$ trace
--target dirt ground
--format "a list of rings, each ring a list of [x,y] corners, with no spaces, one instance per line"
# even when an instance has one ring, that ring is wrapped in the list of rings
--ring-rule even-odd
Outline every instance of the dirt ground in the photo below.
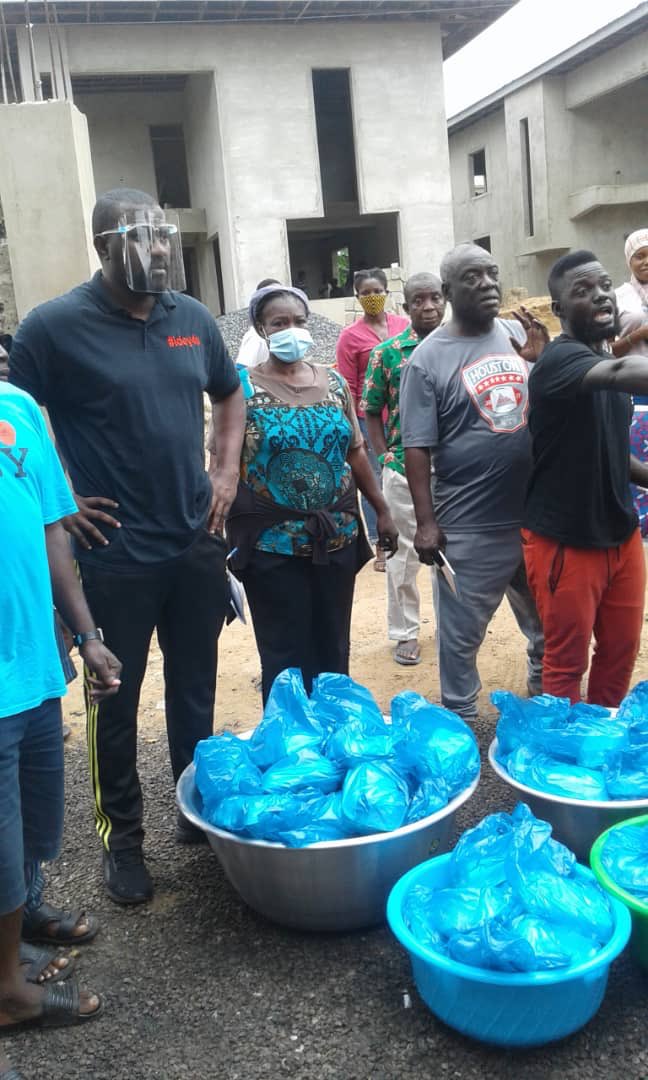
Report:
[[[422,622],[421,638],[422,662],[418,667],[401,667],[394,662],[386,633],[386,577],[374,571],[370,562],[357,578],[352,629],[351,675],[370,688],[381,707],[387,711],[391,698],[406,688],[416,690],[432,700],[439,700],[439,685],[434,636],[435,627],[430,572],[422,566],[419,576]],[[261,672],[250,621],[246,626],[237,621],[224,629],[221,636],[215,726],[215,730],[240,730],[257,725],[260,718],[261,700],[255,685]],[[490,711],[488,696],[493,690],[503,688],[524,695],[526,685],[525,642],[505,601],[493,619],[480,653],[479,669],[483,687],[480,709],[484,712]],[[140,711],[140,722],[144,741],[154,742],[164,737],[162,658],[154,642],[143,689]],[[68,721],[77,735],[83,737],[85,721],[80,680],[71,686],[65,706]],[[647,626],[635,671],[635,681],[648,677],[648,630]]]
[[[154,646],[142,698],[139,764],[145,803],[145,853],[157,890],[152,903],[125,910],[108,900],[102,886],[99,850],[93,827],[80,685],[77,679],[64,705],[74,733],[66,745],[66,826],[62,856],[48,869],[47,899],[70,909],[82,905],[100,918],[102,933],[76,957],[80,982],[104,995],[105,1013],[94,1025],[40,1032],[28,1030],[9,1037],[2,1047],[28,1080],[190,1080],[378,1080],[521,1080],[648,1080],[648,1053],[645,1022],[648,980],[627,953],[614,964],[601,1012],[584,1030],[556,1045],[518,1053],[493,1049],[461,1037],[435,1019],[415,992],[409,960],[387,927],[347,934],[319,935],[285,930],[245,906],[226,880],[220,864],[207,847],[179,847],[173,837],[175,809],[163,720],[161,659]],[[423,599],[423,661],[417,668],[399,668],[393,661],[385,633],[385,577],[368,565],[358,579],[353,630],[353,675],[371,688],[384,708],[400,689],[414,688],[434,698],[438,695],[429,571],[419,573]],[[259,667],[251,629],[238,624],[223,631],[216,718],[216,729],[250,727],[260,719],[260,697],[254,686]],[[525,690],[524,644],[505,605],[493,621],[480,655],[484,693],[500,687]],[[483,761],[479,789],[458,814],[453,837],[495,810],[511,809],[515,799]],[[484,695],[482,716],[475,729],[484,752],[496,721]],[[636,670],[636,679],[648,676],[647,633]]]

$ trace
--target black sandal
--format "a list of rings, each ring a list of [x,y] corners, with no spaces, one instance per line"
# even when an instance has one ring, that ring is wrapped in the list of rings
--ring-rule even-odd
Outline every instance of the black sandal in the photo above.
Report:
[[[79,945],[84,944],[94,939],[100,928],[98,919],[81,911],[75,911],[67,913],[44,902],[39,908],[23,915],[22,936],[23,940],[30,943],[61,945]],[[74,931],[80,920],[88,923],[88,930],[83,934],[75,936]],[[52,923],[58,923],[55,931],[47,932],[47,926]]]
[[[48,977],[40,978],[45,968],[60,955],[54,950],[38,947],[24,941],[20,941],[19,962],[22,969],[27,969],[24,973],[26,980],[37,985],[44,985],[63,981],[70,977],[75,965],[74,958],[69,955],[65,957],[69,963],[63,968],[57,969],[56,973]],[[4,1080],[4,1075],[0,1073],[0,1080]]]
[[[0,1033],[12,1032],[32,1027],[60,1027],[86,1023],[98,1017],[103,1011],[103,999],[98,994],[99,1004],[96,1009],[89,1013],[80,1013],[80,993],[78,984],[75,979],[65,983],[53,984],[45,984],[43,993],[41,1013],[36,1016],[9,1024],[0,1026]]]

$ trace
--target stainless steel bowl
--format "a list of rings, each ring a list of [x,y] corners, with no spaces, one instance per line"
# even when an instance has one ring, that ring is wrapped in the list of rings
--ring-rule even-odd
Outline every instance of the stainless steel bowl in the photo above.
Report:
[[[594,842],[601,833],[614,824],[632,817],[648,813],[648,798],[638,800],[594,801],[580,800],[538,791],[515,780],[496,759],[498,740],[494,739],[490,745],[488,755],[490,765],[501,780],[520,793],[520,797],[529,805],[535,816],[550,823],[555,837],[573,851],[580,862],[589,865],[589,853]]]
[[[290,848],[274,843],[245,839],[211,825],[203,818],[200,795],[195,785],[195,769],[191,763],[178,780],[176,795],[179,809],[195,825],[204,830],[232,885],[247,904],[271,920],[289,927],[313,931],[344,931],[380,924],[386,920],[386,901],[391,888],[402,875],[420,862],[449,849],[456,812],[474,793],[480,777],[438,812],[392,832],[316,844],[302,848]]]

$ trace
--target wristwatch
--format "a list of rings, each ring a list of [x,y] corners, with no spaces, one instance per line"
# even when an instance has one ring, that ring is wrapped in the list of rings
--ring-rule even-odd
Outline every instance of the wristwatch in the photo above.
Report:
[[[99,628],[89,631],[73,635],[73,642],[75,646],[79,647],[91,640],[98,640],[103,643],[104,639],[103,631]]]

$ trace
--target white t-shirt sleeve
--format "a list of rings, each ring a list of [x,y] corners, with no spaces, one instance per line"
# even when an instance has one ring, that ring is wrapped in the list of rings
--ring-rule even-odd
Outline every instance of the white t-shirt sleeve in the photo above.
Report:
[[[242,340],[236,362],[250,368],[255,367],[264,362],[268,359],[269,354],[266,342],[261,338],[253,327],[249,327]]]

